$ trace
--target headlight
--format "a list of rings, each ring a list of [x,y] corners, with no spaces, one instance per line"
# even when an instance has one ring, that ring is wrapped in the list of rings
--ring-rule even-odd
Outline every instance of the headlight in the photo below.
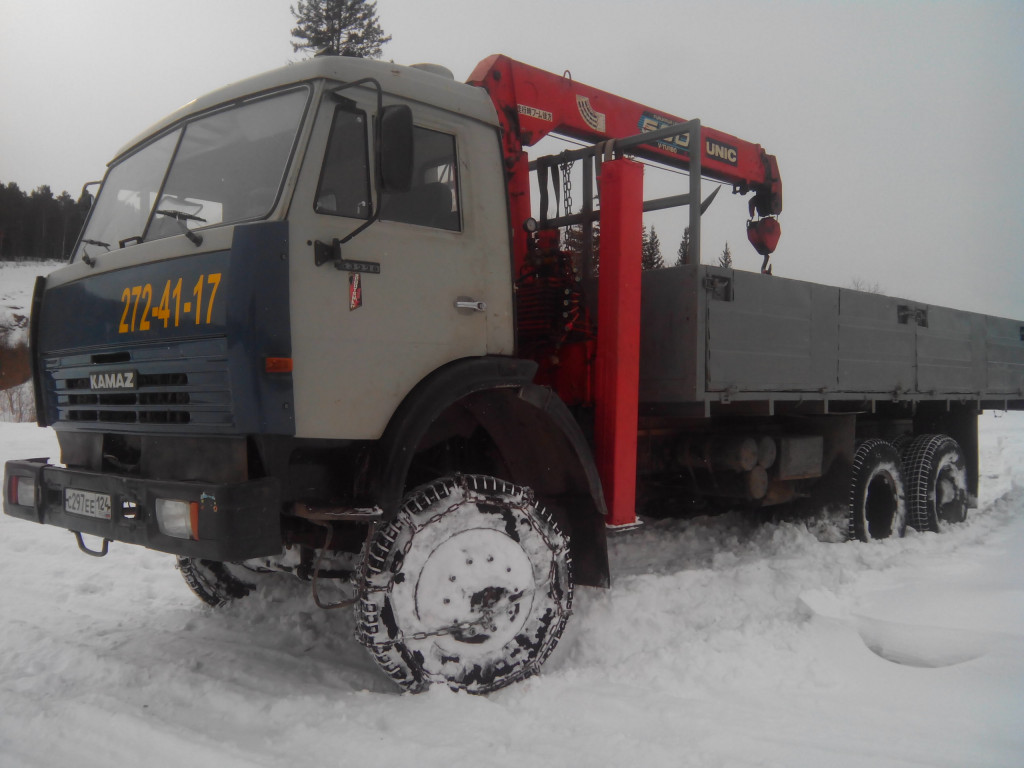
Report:
[[[158,525],[160,532],[168,536],[184,539],[198,539],[198,503],[189,501],[164,499],[158,498],[155,506]]]
[[[21,506],[35,508],[36,504],[36,489],[34,477],[14,475],[13,474],[8,477],[8,491],[7,495],[8,503]]]

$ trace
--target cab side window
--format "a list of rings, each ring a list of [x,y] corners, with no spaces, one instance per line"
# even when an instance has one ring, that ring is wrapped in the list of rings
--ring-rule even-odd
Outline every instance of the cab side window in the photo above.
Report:
[[[397,194],[386,193],[383,198],[381,219],[453,231],[461,231],[455,136],[416,126],[414,130],[414,155],[415,169],[412,186],[408,192]]]
[[[315,210],[319,213],[367,220],[371,211],[366,123],[366,114],[346,104],[338,105],[335,112],[315,201]]]

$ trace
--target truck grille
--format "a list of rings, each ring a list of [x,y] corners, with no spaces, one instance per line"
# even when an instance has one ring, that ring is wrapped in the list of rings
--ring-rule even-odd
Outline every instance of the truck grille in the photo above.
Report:
[[[55,397],[59,421],[85,427],[89,426],[150,429],[163,426],[175,431],[185,428],[207,431],[230,431],[234,424],[226,340],[221,338],[140,346],[116,353],[74,354],[51,357],[45,361],[47,383]],[[92,389],[90,376],[122,373],[129,370],[134,376],[134,387],[122,389]]]

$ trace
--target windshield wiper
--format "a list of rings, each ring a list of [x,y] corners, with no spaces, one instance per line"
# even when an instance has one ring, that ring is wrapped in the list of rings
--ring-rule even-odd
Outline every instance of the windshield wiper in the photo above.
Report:
[[[196,221],[206,223],[205,219],[194,214],[186,212],[162,209],[158,209],[153,212],[158,215],[166,216],[175,220],[182,224],[183,233],[193,244],[197,246],[201,245],[203,241],[201,236],[188,229],[186,221]]]
[[[206,224],[206,219],[203,218],[191,213],[181,211],[158,209],[155,213],[173,218],[179,221],[198,221]]]
[[[111,247],[109,243],[92,239],[84,238],[80,241],[84,244],[104,247],[109,252]],[[82,251],[82,261],[90,267],[94,267],[96,264],[96,258],[92,256],[83,248]]]

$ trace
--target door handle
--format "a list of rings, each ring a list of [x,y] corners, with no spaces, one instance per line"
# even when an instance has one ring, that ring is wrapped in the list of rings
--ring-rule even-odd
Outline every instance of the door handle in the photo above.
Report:
[[[455,308],[460,311],[485,312],[487,308],[486,302],[479,301],[466,297],[459,297],[454,303]]]

